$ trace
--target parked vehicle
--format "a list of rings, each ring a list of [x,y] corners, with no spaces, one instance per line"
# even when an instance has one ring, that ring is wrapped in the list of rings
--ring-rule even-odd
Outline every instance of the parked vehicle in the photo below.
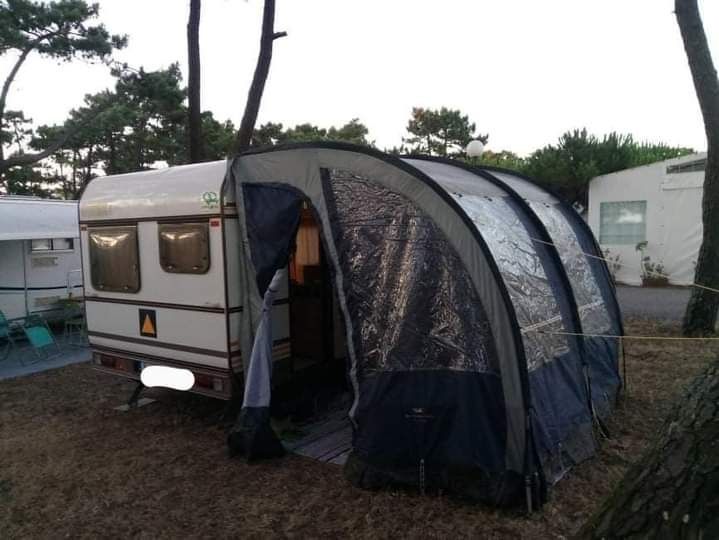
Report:
[[[217,161],[158,170],[97,178],[88,185],[80,204],[80,217],[88,333],[96,368],[138,380],[144,366],[163,365],[190,369],[196,380],[191,391],[222,399],[230,399],[243,364],[239,334],[242,309],[238,218],[232,185],[225,184],[226,161]],[[333,351],[309,332],[324,324],[332,324],[331,306],[325,300],[329,285],[322,286],[318,232],[307,215],[307,221],[300,231],[299,249],[290,274],[297,306],[303,306],[293,319],[293,339],[298,353],[291,359],[289,284],[285,278],[274,302],[273,317],[273,357],[287,373],[333,356]],[[337,346],[338,356],[343,355],[343,347]]]
[[[61,300],[70,296],[79,297],[83,296],[78,221],[78,201],[51,200],[32,197],[0,196],[0,308],[9,319],[29,316],[34,313],[49,315],[53,311],[62,309]]]

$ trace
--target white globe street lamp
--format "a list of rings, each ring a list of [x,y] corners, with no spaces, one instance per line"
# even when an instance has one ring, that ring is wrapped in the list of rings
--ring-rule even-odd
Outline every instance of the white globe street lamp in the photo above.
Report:
[[[465,151],[469,158],[479,158],[483,153],[485,148],[483,143],[479,140],[472,140],[467,144]]]

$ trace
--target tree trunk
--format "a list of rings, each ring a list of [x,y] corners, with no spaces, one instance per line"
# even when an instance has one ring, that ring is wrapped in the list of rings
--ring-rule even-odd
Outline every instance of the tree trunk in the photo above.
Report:
[[[191,0],[189,19],[187,26],[188,64],[188,108],[189,158],[190,163],[195,163],[201,161],[203,157],[202,142],[201,99],[201,80],[199,38],[199,29],[201,9],[201,0]]]
[[[696,266],[695,283],[715,289],[719,289],[719,83],[697,5],[697,0],[675,0],[675,12],[683,41],[704,122],[707,139],[707,157],[702,204],[703,238]],[[683,330],[686,335],[710,334],[715,331],[719,306],[719,293],[695,287],[688,304],[683,323]]]
[[[112,132],[109,132],[107,142],[108,140],[109,156],[105,169],[105,174],[108,175],[114,174],[117,170],[116,161],[116,151],[115,140]]]
[[[262,97],[271,62],[274,39],[286,36],[285,32],[274,33],[275,0],[265,0],[259,56],[251,85],[249,91],[244,113],[237,135],[233,149],[235,153],[240,153],[249,149],[257,118]]]
[[[72,152],[72,176],[71,174],[72,180],[72,185],[75,186],[77,182],[77,162],[79,158],[79,153],[77,149],[73,149]]]
[[[719,538],[719,359],[691,383],[684,395],[676,404],[660,433],[659,441],[633,465],[613,494],[579,534],[579,538],[592,539],[633,538],[700,539]]]

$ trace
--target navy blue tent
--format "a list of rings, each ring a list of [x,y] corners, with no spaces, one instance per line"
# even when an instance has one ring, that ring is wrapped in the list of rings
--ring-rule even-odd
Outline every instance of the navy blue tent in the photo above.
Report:
[[[228,172],[240,215],[243,287],[242,350],[252,350],[260,322],[263,297],[273,274],[287,263],[303,202],[312,209],[318,222],[346,332],[348,375],[355,395],[349,414],[354,430],[352,452],[344,470],[354,484],[369,488],[395,484],[435,487],[499,505],[513,504],[527,497],[530,504],[541,504],[547,487],[561,478],[570,467],[596,453],[595,429],[611,412],[620,388],[618,340],[603,335],[622,335],[621,319],[611,279],[591,232],[574,210],[555,196],[514,172],[468,165],[451,160],[421,156],[396,157],[363,147],[334,143],[286,145],[249,152],[235,158]],[[245,404],[231,444],[251,456],[277,455],[264,399]],[[245,391],[269,386],[260,376],[246,378]]]

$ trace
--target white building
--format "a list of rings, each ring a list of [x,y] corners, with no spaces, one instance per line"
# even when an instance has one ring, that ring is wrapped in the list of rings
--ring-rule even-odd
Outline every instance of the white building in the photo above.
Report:
[[[82,283],[77,201],[66,201],[42,199],[32,197],[0,196],[0,308],[7,318],[24,317],[31,313],[58,309],[58,300],[67,297],[71,290],[74,296],[82,296]]]
[[[592,179],[589,186],[588,222],[608,260],[610,268],[619,282],[634,285],[642,285],[642,268],[668,275],[670,285],[688,285],[693,283],[696,263],[702,237],[701,205],[707,153],[698,153],[604,175]],[[649,257],[643,264],[642,257]],[[643,245],[643,251],[636,248]],[[621,264],[612,264],[613,260]]]

